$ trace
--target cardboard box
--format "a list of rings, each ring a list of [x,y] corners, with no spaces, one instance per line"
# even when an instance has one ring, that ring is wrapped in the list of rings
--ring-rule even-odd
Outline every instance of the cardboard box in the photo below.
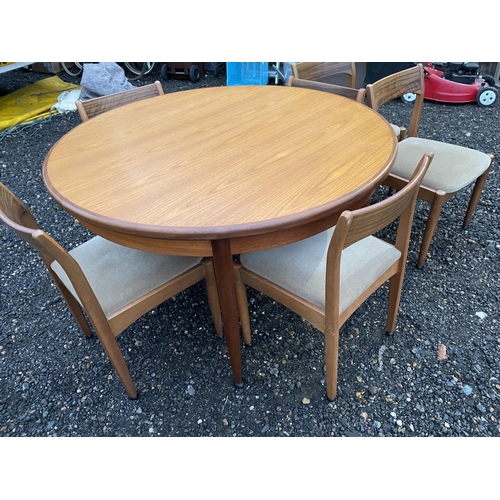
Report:
[[[41,73],[56,74],[64,70],[60,62],[44,62],[42,63],[38,62],[32,64],[32,70]],[[65,63],[68,68],[74,65],[72,63]]]

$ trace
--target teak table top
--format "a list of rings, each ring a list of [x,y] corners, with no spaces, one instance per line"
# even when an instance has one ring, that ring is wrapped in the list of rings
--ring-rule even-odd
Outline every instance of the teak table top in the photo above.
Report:
[[[330,93],[280,86],[233,86],[182,91],[140,101],[109,111],[75,127],[54,145],[45,159],[43,173],[46,186],[54,200],[96,234],[132,247],[163,253],[213,255],[218,283],[225,329],[235,382],[241,383],[241,355],[239,349],[239,329],[232,277],[232,254],[289,243],[323,230],[332,225],[342,210],[360,205],[388,173],[396,155],[397,141],[388,122],[366,106]]]
[[[139,234],[159,234],[173,238],[211,239],[272,230],[344,205],[361,190],[375,187],[387,172],[395,151],[395,144],[388,124],[367,107],[327,93],[277,86],[247,86],[243,87],[221,87],[179,92],[141,101],[107,112],[75,128],[60,140],[49,153],[44,169],[45,181],[52,196],[77,218]]]

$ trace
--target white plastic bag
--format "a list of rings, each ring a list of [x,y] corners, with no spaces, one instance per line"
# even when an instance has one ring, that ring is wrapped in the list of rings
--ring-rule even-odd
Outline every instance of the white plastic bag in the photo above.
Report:
[[[56,109],[59,113],[63,114],[69,112],[77,110],[76,105],[76,100],[80,98],[81,89],[76,89],[69,91],[63,91],[58,97],[58,102],[51,107],[51,109]]]
[[[84,63],[82,77],[80,83],[82,87],[80,98],[82,100],[108,95],[135,88],[127,79],[123,68],[114,62],[100,62],[98,63]]]

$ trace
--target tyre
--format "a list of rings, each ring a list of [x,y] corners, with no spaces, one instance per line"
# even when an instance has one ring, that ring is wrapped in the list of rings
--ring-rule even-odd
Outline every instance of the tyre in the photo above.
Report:
[[[163,64],[161,68],[161,78],[164,80],[168,80],[170,76],[168,70],[168,66],[167,64]]]
[[[492,106],[496,101],[498,97],[498,90],[493,87],[481,87],[478,91],[476,98],[477,104],[482,107]]]
[[[189,76],[191,81],[195,83],[199,81],[200,79],[201,74],[200,69],[197,65],[192,65],[189,70]]]
[[[493,76],[489,75],[482,75],[482,78],[487,82],[489,86],[494,87],[495,87],[495,80]]]
[[[151,72],[154,66],[155,62],[124,62],[124,64],[129,71],[134,74],[142,76],[147,74]]]
[[[81,74],[83,70],[83,63],[77,62],[73,62],[73,63],[72,67],[70,63],[61,62],[61,65],[65,72],[69,75],[73,76],[77,76]]]
[[[149,74],[153,69],[155,65],[155,62],[147,62],[143,64],[147,65],[146,66],[146,69],[144,74]]]
[[[409,93],[402,95],[401,98],[405,103],[413,103],[416,99],[417,95],[414,93]]]
[[[218,77],[221,73],[221,69],[222,63],[218,62],[213,62],[211,63],[205,63],[205,71],[208,72],[213,72],[214,77]]]
[[[148,73],[153,69],[154,63],[142,62],[136,62],[132,63],[128,62],[123,62],[126,78],[131,82],[138,80]]]

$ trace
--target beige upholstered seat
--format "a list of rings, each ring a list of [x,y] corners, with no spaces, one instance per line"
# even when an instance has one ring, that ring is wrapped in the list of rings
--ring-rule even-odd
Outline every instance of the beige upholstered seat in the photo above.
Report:
[[[426,187],[435,190],[442,190],[446,193],[454,193],[466,187],[475,179],[479,177],[489,168],[491,161],[490,156],[476,150],[432,140],[415,137],[409,137],[398,145],[398,153],[396,162],[391,172],[405,178],[409,178],[412,172],[411,168],[412,162],[421,157],[424,152],[431,150],[435,154],[435,158],[424,179]]]
[[[335,75],[348,75],[348,86],[355,89],[356,83],[356,67],[354,62],[301,62],[292,64],[292,74],[295,78],[318,81],[324,81]]]
[[[199,264],[202,259],[197,257],[170,256],[140,251],[119,245],[100,237],[95,237],[68,252],[78,264],[89,282],[95,295],[107,317],[111,317],[121,310],[125,304],[130,304]],[[50,266],[83,308],[83,303],[64,269],[58,262],[54,261]]]
[[[342,325],[365,300],[387,280],[391,280],[387,321],[387,332],[393,332],[395,328],[404,274],[415,203],[420,183],[432,159],[432,155],[424,155],[409,183],[395,195],[373,205],[356,210],[343,212],[335,227],[299,242],[258,252],[242,254],[235,266],[237,300],[245,343],[251,344],[251,333],[245,284],[269,296],[300,315],[323,333],[325,337],[325,358],[327,374],[327,395],[330,400],[336,397],[339,331]],[[386,243],[373,235],[399,218],[399,225],[395,244]]]
[[[328,249],[335,227],[309,238],[289,245],[264,251],[240,255],[240,262],[246,269],[262,276],[288,291],[321,308],[325,309],[325,275]],[[343,312],[368,289],[401,257],[401,252],[393,246],[373,236],[368,236],[350,246],[343,251],[340,269],[340,286],[339,313]]]
[[[311,80],[301,79],[291,76],[288,78],[288,86],[328,92],[346,97],[361,103],[364,101],[365,95],[365,89],[357,89],[324,82],[319,82]]]
[[[117,107],[144,99],[157,96],[164,94],[163,88],[159,80],[151,84],[108,95],[85,100],[76,100],[76,106],[82,121],[86,121],[93,117]]]
[[[129,396],[135,399],[137,392],[116,337],[139,318],[175,294],[204,279],[206,284],[209,302],[216,330],[219,336],[223,335],[215,277],[211,259],[207,258],[162,255],[130,249],[98,237],[93,238],[68,252],[40,229],[26,206],[0,182],[0,219],[34,247],[38,252],[79,326],[88,338],[92,333],[85,317],[85,312]]]
[[[386,77],[366,87],[367,104],[376,111],[385,103],[408,93],[416,94],[407,138],[399,142],[397,157],[389,175],[383,182],[391,188],[400,189],[408,180],[412,171],[412,167],[424,152],[434,152],[434,159],[419,189],[419,198],[431,204],[430,211],[420,249],[417,267],[423,267],[443,205],[458,192],[474,182],[474,186],[463,223],[464,229],[469,224],[489,173],[494,156],[473,149],[438,141],[416,137],[424,98],[424,77],[423,68],[420,64],[416,66]]]

